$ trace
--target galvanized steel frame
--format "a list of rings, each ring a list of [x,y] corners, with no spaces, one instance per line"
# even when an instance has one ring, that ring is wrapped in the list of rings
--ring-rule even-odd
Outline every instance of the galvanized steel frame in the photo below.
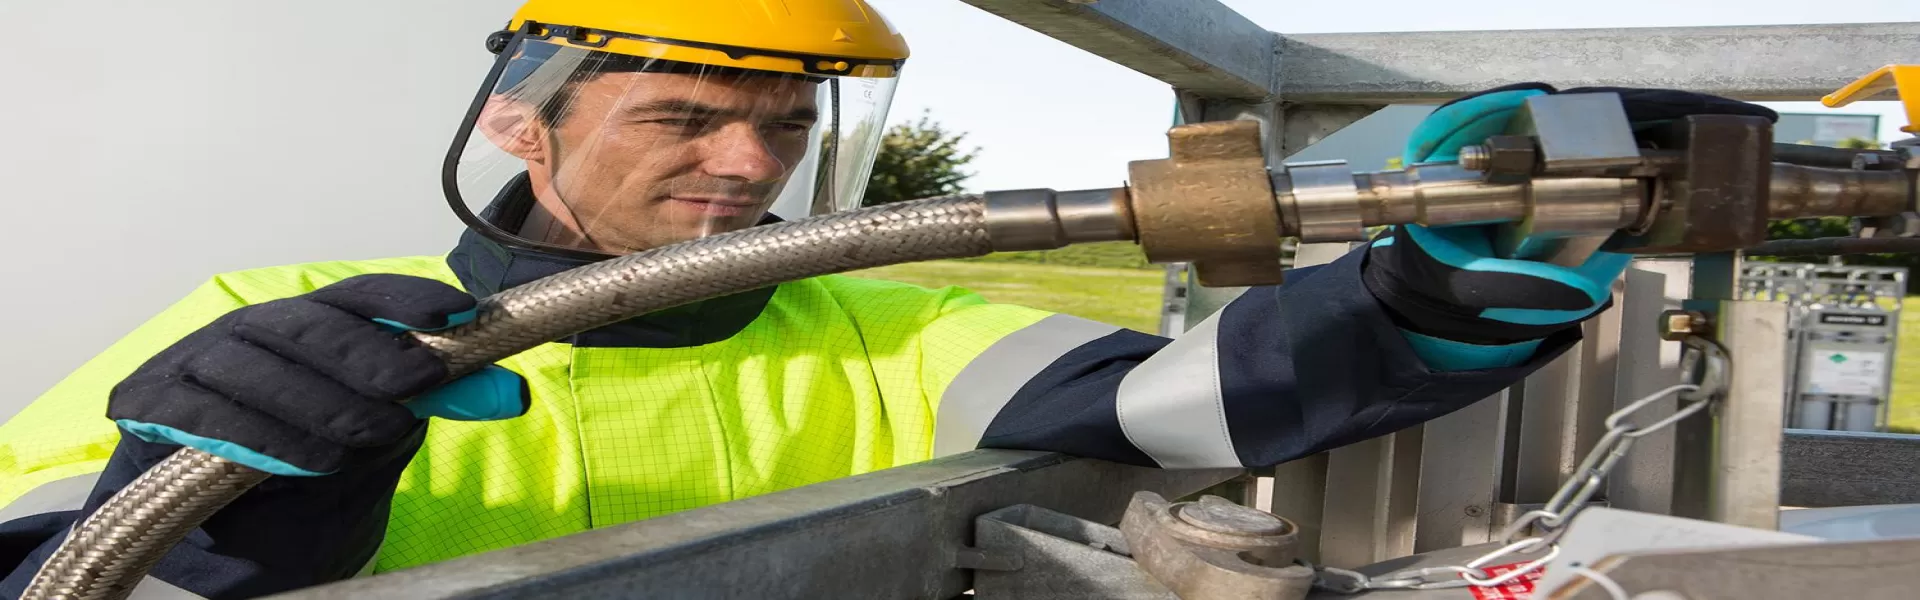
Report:
[[[1170,84],[1191,120],[1252,119],[1263,122],[1276,161],[1390,103],[1428,103],[1515,81],[1695,89],[1755,100],[1811,100],[1899,56],[1920,55],[1920,23],[1760,27],[1291,35],[1269,32],[1215,0],[961,0]],[[1144,489],[1180,496],[1240,476],[1238,471],[1159,471],[1029,452],[979,451],[428,566],[291,594],[286,597],[614,597],[644,588],[650,596],[698,593],[769,597],[954,597],[968,589],[964,563],[976,515],[1023,502],[1106,523],[1118,518],[1131,492]],[[1651,368],[1622,369],[1616,378],[1582,365],[1577,374],[1456,413],[1418,429],[1278,467],[1279,483],[1263,482],[1264,503],[1324,537],[1305,542],[1355,559],[1473,543],[1498,526],[1498,480],[1521,468],[1504,427],[1494,427],[1516,404],[1561,403],[1580,415],[1555,448],[1584,440],[1585,422],[1600,408],[1674,375],[1665,360]],[[1824,497],[1796,484],[1806,477],[1826,477],[1848,453],[1830,450],[1848,442],[1920,456],[1920,446],[1904,441],[1796,436],[1786,447],[1787,500],[1817,503],[1915,497],[1920,484],[1890,473],[1883,482]],[[1228,301],[1235,291],[1169,285],[1169,331],[1178,321],[1197,322]],[[1599,324],[1622,354],[1646,348],[1646,309],[1619,308],[1621,324]],[[1371,488],[1387,491],[1356,507],[1351,490],[1326,487],[1326,479],[1377,475]],[[1327,522],[1374,522],[1358,544],[1326,537],[1321,518],[1330,506]],[[1674,289],[1671,276],[1628,288],[1628,300]],[[1346,248],[1308,245],[1296,265],[1322,263]],[[1654,456],[1631,481],[1658,482],[1662,457]],[[1671,493],[1655,489],[1632,501],[1655,508]],[[1481,432],[1473,444],[1435,444],[1463,432]]]
[[[1186,496],[1242,474],[1239,470],[1161,470],[1027,451],[983,450],[802,487],[397,572],[286,594],[282,598],[601,598],[646,597],[839,598],[953,598],[972,585],[966,569],[975,517],[1010,505],[1031,504],[1101,523],[1117,523],[1134,491],[1149,490],[1170,498]]]
[[[1089,3],[1061,0],[962,0],[1157,78],[1176,88],[1186,120],[1253,119],[1261,121],[1277,162],[1387,103],[1429,103],[1503,84],[1537,79],[1565,87],[1597,85],[1691,89],[1751,100],[1812,100],[1887,62],[1880,56],[1920,52],[1920,23],[1791,26],[1272,35],[1252,32],[1215,0],[1105,0]],[[1612,315],[1587,324],[1588,341],[1512,393],[1422,426],[1437,432],[1478,432],[1455,444],[1426,443],[1415,430],[1375,440],[1274,470],[1282,478],[1262,483],[1263,503],[1300,522],[1309,534],[1336,523],[1361,529],[1326,533],[1308,545],[1308,556],[1326,556],[1338,563],[1479,541],[1501,526],[1500,514],[1514,514],[1566,475],[1609,409],[1677,379],[1669,346],[1650,335],[1653,317],[1687,287],[1683,274],[1639,273],[1637,289],[1618,292],[1660,307],[1618,306]],[[1672,433],[1649,439],[1615,487],[1626,505],[1671,510],[1673,478],[1704,477],[1704,473],[1675,473]],[[1169,282],[1162,333],[1177,334],[1175,323],[1196,324],[1243,291]],[[1261,76],[1246,76],[1245,66],[1261,59],[1218,49],[1229,37],[1237,48],[1274,48],[1277,72],[1263,101],[1254,101]],[[1167,75],[1196,62],[1216,65],[1200,85],[1184,85],[1192,74]],[[1202,15],[1173,22],[1128,22],[1151,14]],[[1736,264],[1718,256],[1700,265],[1711,271]],[[1366,486],[1327,485],[1327,479],[1370,482]],[[1418,490],[1414,503],[1393,490]],[[1623,364],[1619,356],[1659,357]],[[1704,288],[1700,297],[1731,298]],[[1325,262],[1306,256],[1296,267]],[[1513,427],[1484,427],[1513,419]]]

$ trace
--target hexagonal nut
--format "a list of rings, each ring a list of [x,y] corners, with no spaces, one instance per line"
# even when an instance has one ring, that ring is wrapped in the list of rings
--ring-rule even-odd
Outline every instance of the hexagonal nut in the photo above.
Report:
[[[1493,174],[1530,175],[1534,172],[1537,153],[1533,140],[1526,136],[1501,135],[1488,138],[1486,144],[1489,154],[1487,172]]]
[[[1663,340],[1672,341],[1681,341],[1690,335],[1708,333],[1710,325],[1710,318],[1704,313],[1698,311],[1670,310],[1663,313],[1659,321],[1660,336]]]

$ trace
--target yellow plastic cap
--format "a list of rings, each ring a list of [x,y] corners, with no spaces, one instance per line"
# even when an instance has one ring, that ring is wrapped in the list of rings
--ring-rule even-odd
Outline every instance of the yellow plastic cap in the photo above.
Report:
[[[515,13],[509,28],[518,31],[527,21],[556,26],[566,26],[663,40],[658,42],[617,36],[606,38],[587,37],[579,43],[556,36],[551,42],[609,52],[687,62],[796,73],[814,72],[821,63],[860,77],[891,77],[897,74],[892,64],[858,64],[879,61],[898,63],[910,55],[905,39],[865,0],[529,0]],[[806,55],[806,59],[780,55]],[[773,57],[752,51],[775,53]]]
[[[1920,124],[1920,65],[1886,65],[1822,98],[1823,105],[1831,108],[1844,106],[1855,101],[1866,99],[1889,89],[1895,89],[1907,117],[1907,124],[1901,127],[1901,131],[1912,134],[1920,134],[1916,124]]]

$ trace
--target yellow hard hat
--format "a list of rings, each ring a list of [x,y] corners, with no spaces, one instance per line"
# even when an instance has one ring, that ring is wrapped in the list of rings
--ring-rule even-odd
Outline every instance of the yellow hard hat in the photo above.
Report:
[[[531,23],[551,41],[575,47],[685,62],[783,72],[887,78],[910,55],[905,39],[864,0],[531,0],[518,9],[507,31],[520,31]]]
[[[768,212],[790,219],[860,205],[883,134],[891,98],[909,50],[904,39],[866,0],[528,0],[486,45],[498,58],[469,109],[442,169],[448,203],[470,228],[505,246],[588,260],[651,248],[763,223]]]

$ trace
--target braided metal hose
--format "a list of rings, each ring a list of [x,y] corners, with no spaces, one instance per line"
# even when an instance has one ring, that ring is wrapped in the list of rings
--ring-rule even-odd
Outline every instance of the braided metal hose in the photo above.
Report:
[[[968,195],[904,202],[731,232],[633,254],[564,272],[482,299],[477,321],[448,331],[412,334],[446,360],[452,379],[550,341],[654,311],[803,278],[900,263],[984,255],[996,249],[990,241],[986,198]],[[194,449],[181,449],[136,479],[75,528],[40,570],[22,597],[26,600],[118,600],[126,597],[163,555],[210,516],[269,475]]]

